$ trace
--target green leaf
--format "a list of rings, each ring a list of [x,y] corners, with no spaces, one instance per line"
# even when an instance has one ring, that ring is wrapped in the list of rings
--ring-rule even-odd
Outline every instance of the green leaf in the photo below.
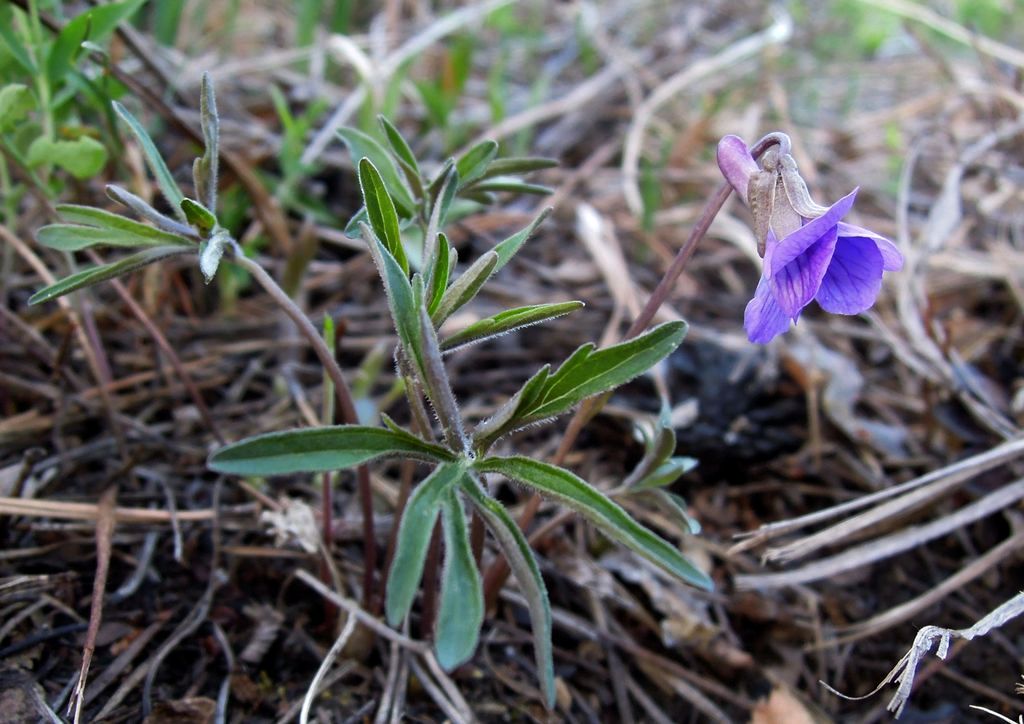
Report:
[[[486,179],[501,176],[518,175],[559,166],[558,160],[539,157],[512,157],[510,158],[496,159],[489,166],[481,178]]]
[[[183,246],[159,246],[142,251],[106,265],[92,267],[71,275],[35,293],[29,300],[30,305],[48,301],[85,287],[90,286],[126,274],[153,263],[172,256],[189,252],[192,248]]]
[[[636,377],[675,350],[686,334],[686,322],[668,322],[632,339],[597,351],[588,343],[579,348],[553,373],[545,375],[541,383],[537,374],[523,388],[530,387],[530,400],[519,392],[507,402],[489,419],[479,424],[474,432],[474,445],[477,450],[485,450],[496,439],[507,433],[558,415],[570,409],[588,397],[610,390]]]
[[[409,273],[409,264],[404,251],[400,235],[399,222],[395,206],[380,174],[369,158],[364,157],[359,161],[358,168],[359,179],[365,206],[372,229],[399,264],[405,274]]]
[[[657,490],[644,491],[644,494],[654,495],[663,507],[667,508],[675,514],[686,531],[693,535],[698,535],[702,529],[701,524],[695,519],[690,516],[687,510],[687,502],[680,496],[665,490],[655,489]]]
[[[436,238],[436,251],[434,257],[435,262],[429,277],[430,283],[427,295],[427,310],[430,315],[434,314],[441,301],[457,259],[457,254],[450,244],[445,234],[439,233]]]
[[[66,251],[73,251],[95,246],[112,246],[129,247],[175,245],[194,247],[194,243],[189,240],[113,214],[108,215],[117,220],[104,228],[94,224],[90,226],[71,224],[55,224],[42,227],[36,233],[36,239],[45,246]],[[108,213],[93,209],[89,209],[100,214]],[[77,219],[85,217],[76,215]]]
[[[396,540],[395,552],[388,578],[385,607],[387,621],[393,627],[398,627],[409,612],[423,573],[424,562],[432,533],[444,499],[454,483],[463,475],[463,469],[459,464],[440,464],[431,474],[416,487],[405,506]]]
[[[127,217],[94,207],[71,204],[61,204],[55,207],[61,218],[73,224],[88,226],[111,231],[140,236],[170,244],[193,244],[192,240],[188,237],[141,223]],[[182,227],[183,231],[194,234],[188,227]]]
[[[420,174],[418,163],[411,149],[405,139],[393,124],[385,117],[385,116],[379,115],[378,120],[384,131],[389,144],[396,157],[405,163],[418,175]]]
[[[211,214],[216,211],[217,190],[219,167],[219,125],[213,81],[208,72],[203,72],[200,93],[200,121],[204,144],[204,154],[193,163],[193,179],[199,201]]]
[[[459,174],[460,186],[464,187],[469,185],[484,175],[497,154],[498,144],[492,140],[485,140],[468,150],[456,163],[456,168]]]
[[[444,225],[451,204],[455,197],[455,193],[458,183],[458,175],[453,166],[446,166],[448,172],[444,177],[444,181],[438,192],[437,196],[429,201],[432,205],[427,225],[424,234],[424,246],[422,264],[422,268],[427,271],[427,285],[433,288],[433,273],[438,252],[438,234]]]
[[[182,209],[188,222],[197,230],[202,237],[207,237],[217,225],[217,218],[211,211],[200,203],[189,198],[182,199]]]
[[[466,518],[461,504],[454,490],[449,490],[443,499],[442,506],[445,549],[445,563],[442,576],[439,613],[435,635],[435,646],[439,663],[446,670],[451,670],[471,657],[476,648],[484,615],[484,600],[481,580],[472,551]]]
[[[405,185],[391,156],[383,146],[368,134],[353,128],[343,128],[338,131],[338,135],[347,146],[354,161],[358,161],[364,157],[368,157],[384,181],[385,186],[402,217],[409,218],[415,214],[416,204],[409,190]]]
[[[623,509],[595,488],[567,470],[525,457],[489,457],[476,460],[472,466],[478,471],[499,473],[512,480],[517,481],[553,498],[587,518],[607,535],[670,573],[691,584],[707,590],[713,590],[713,583],[707,575],[684,557],[676,548],[638,523]]]
[[[198,240],[198,236],[195,230],[191,227],[167,216],[159,212],[138,196],[116,185],[107,185],[105,189],[108,197],[120,203],[130,209],[139,216],[150,221],[159,228],[175,235],[191,239]],[[79,223],[88,223],[81,220]]]
[[[510,193],[540,195],[549,195],[554,191],[549,187],[541,185],[528,183],[512,179],[506,179],[504,180],[489,180],[478,183],[473,186],[473,190],[478,193],[483,192],[499,193],[503,192]]]
[[[693,458],[680,456],[671,458],[652,470],[642,477],[631,487],[635,490],[644,490],[664,487],[673,483],[684,474],[694,469],[699,462]]]
[[[248,476],[280,475],[307,472],[324,472],[353,467],[381,457],[401,457],[437,462],[453,461],[452,454],[440,447],[426,442],[408,433],[387,429],[350,425],[342,425],[275,432],[248,438],[215,451],[208,460],[208,467],[217,472]]]
[[[435,324],[439,325],[453,313],[473,299],[496,268],[499,260],[498,255],[492,250],[479,257],[444,293],[435,313],[431,317]]]
[[[27,150],[26,158],[28,165],[33,167],[44,164],[51,164],[61,167],[79,179],[90,178],[101,171],[107,160],[107,151],[103,143],[84,135],[74,140],[52,140],[41,136],[35,139]]]
[[[494,247],[493,251],[498,254],[498,263],[493,271],[495,273],[505,266],[519,250],[536,229],[547,217],[551,213],[552,209],[549,206],[541,211],[535,219],[525,228],[501,242]]]
[[[466,345],[475,343],[498,336],[535,324],[556,318],[572,312],[585,306],[583,302],[571,301],[567,302],[531,305],[510,309],[474,323],[445,339],[441,344],[442,351],[450,351]]]
[[[27,49],[21,41],[19,35],[15,30],[18,26],[15,21],[13,12],[14,4],[5,2],[0,4],[0,35],[14,59],[29,76],[36,76],[38,72]]]
[[[114,101],[112,104],[115,111],[128,126],[139,143],[141,147],[147,163],[163,195],[180,220],[187,221],[181,206],[184,196],[149,134],[137,119],[120,102]]]
[[[422,355],[422,342],[420,334],[419,301],[413,293],[412,285],[402,268],[381,241],[374,236],[367,226],[363,225],[364,236],[370,248],[384,284],[393,321],[402,347],[416,366],[417,370],[421,375],[425,367]]]
[[[118,23],[127,18],[146,0],[124,0],[120,2],[112,2],[98,5],[82,12],[66,24],[55,39],[46,60],[47,79],[52,87],[57,87],[72,68],[82,50],[83,42],[88,41],[95,43],[102,42],[116,27]]]
[[[640,375],[676,349],[686,334],[687,326],[685,322],[677,321],[662,324],[635,338],[588,354],[573,355],[551,376],[540,400],[530,411],[531,416],[541,419],[564,412],[588,397],[614,388]]]
[[[35,100],[30,89],[25,84],[13,83],[0,88],[0,131],[6,131],[25,118],[31,110],[35,108]]]
[[[528,542],[519,528],[502,505],[485,491],[472,473],[467,472],[462,478],[461,486],[498,542],[522,593],[527,602],[531,621],[536,663],[546,706],[551,710],[554,706],[556,693],[555,689],[553,663],[551,611],[546,589],[539,567]]]

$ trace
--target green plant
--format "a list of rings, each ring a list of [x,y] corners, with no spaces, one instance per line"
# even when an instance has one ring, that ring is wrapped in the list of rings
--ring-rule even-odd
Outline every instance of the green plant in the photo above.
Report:
[[[173,216],[165,215],[121,187],[108,186],[107,193],[148,223],[87,206],[59,206],[64,222],[40,228],[37,237],[42,244],[70,252],[101,244],[139,249],[125,258],[73,274],[31,296],[31,304],[46,301],[175,255],[194,254],[206,281],[214,279],[223,258],[241,265],[284,308],[318,353],[348,424],[259,435],[222,448],[210,457],[209,466],[218,472],[258,476],[336,471],[391,457],[425,461],[434,467],[410,495],[397,531],[397,545],[387,581],[385,608],[388,622],[397,627],[410,612],[423,573],[432,531],[441,521],[445,553],[434,645],[441,665],[452,669],[474,652],[484,616],[483,583],[472,549],[464,502],[468,502],[492,532],[529,603],[538,669],[546,703],[553,706],[554,688],[550,609],[540,568],[521,530],[487,488],[486,474],[497,474],[556,500],[583,515],[609,537],[697,587],[711,588],[711,580],[669,543],[635,521],[622,507],[567,469],[522,456],[492,455],[493,443],[512,432],[551,419],[639,375],[674,351],[687,331],[684,322],[665,323],[627,341],[602,349],[584,344],[557,367],[543,366],[490,418],[471,426],[463,419],[442,360],[449,351],[572,312],[582,303],[528,304],[504,311],[445,337],[438,331],[448,317],[475,297],[485,283],[512,259],[548,212],[455,274],[457,254],[442,230],[462,206],[493,202],[499,192],[540,190],[515,178],[518,174],[551,165],[546,159],[497,159],[497,143],[482,142],[429,178],[396,128],[381,118],[386,147],[367,134],[348,128],[340,134],[355,156],[364,204],[349,226],[360,230],[380,273],[398,339],[395,358],[412,415],[411,432],[382,414],[383,428],[358,424],[353,399],[340,369],[316,329],[258,263],[247,258],[217,217],[218,120],[212,83],[204,76],[199,107],[205,150],[193,165],[194,198],[184,195],[141,123],[119,103],[114,109],[136,138]],[[638,490],[656,490],[681,469],[672,459],[663,433],[648,454],[650,470],[628,483]],[[427,410],[428,403],[439,424],[439,438]],[[423,239],[418,250],[407,242],[411,235]],[[367,571],[372,574],[373,554],[367,553]]]
[[[355,219],[380,272],[399,342],[394,356],[410,403],[413,431],[403,429],[384,415],[384,428],[350,425],[263,434],[225,447],[212,454],[208,465],[216,471],[242,475],[271,475],[338,470],[386,457],[427,461],[434,469],[413,491],[401,517],[395,554],[387,581],[385,613],[390,624],[398,627],[410,611],[424,570],[431,533],[439,519],[442,525],[445,555],[434,641],[440,664],[449,669],[465,661],[475,650],[484,613],[482,581],[472,552],[463,501],[467,501],[490,529],[529,603],[537,662],[546,703],[553,706],[554,690],[550,608],[540,568],[523,534],[502,505],[490,493],[484,476],[493,473],[524,485],[577,511],[610,537],[678,577],[700,587],[711,588],[711,580],[672,545],[639,524],[607,496],[566,469],[527,457],[493,455],[492,444],[509,433],[553,418],[641,374],[673,351],[684,338],[685,323],[665,323],[631,340],[599,350],[588,344],[579,348],[555,369],[545,365],[488,419],[471,426],[462,417],[442,360],[445,352],[571,312],[582,305],[577,302],[525,306],[509,309],[444,338],[438,330],[451,314],[474,298],[485,283],[519,250],[546,214],[481,256],[454,278],[455,252],[442,230],[459,197],[489,202],[492,190],[522,190],[522,182],[506,181],[499,188],[491,179],[543,165],[532,159],[496,160],[497,145],[486,141],[457,160],[449,161],[429,183],[420,173],[420,165],[394,127],[382,120],[390,151],[365,134],[348,128],[341,133],[357,161],[364,205]],[[640,475],[653,491],[671,477],[662,466],[671,465],[664,441],[652,455],[652,475]],[[402,230],[418,224],[424,240],[416,270]],[[436,435],[425,402],[431,407],[440,425]]]

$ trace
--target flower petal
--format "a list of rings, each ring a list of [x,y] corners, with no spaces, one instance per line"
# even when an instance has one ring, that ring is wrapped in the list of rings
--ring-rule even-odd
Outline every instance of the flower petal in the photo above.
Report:
[[[875,243],[883,258],[883,270],[888,271],[898,271],[903,268],[904,258],[898,247],[890,240],[867,229],[843,222],[839,222],[839,237],[862,237],[870,239]]]
[[[746,306],[744,314],[744,326],[751,342],[765,344],[789,329],[791,319],[781,309],[771,293],[769,283],[762,277],[759,282],[753,298]]]
[[[873,238],[858,236],[841,238],[836,246],[834,255],[815,298],[821,307],[830,313],[843,314],[855,314],[865,311],[873,304],[880,290],[883,271],[883,255]]]
[[[748,182],[751,175],[759,170],[758,166],[749,151],[746,143],[740,137],[733,135],[727,135],[720,140],[717,149],[717,159],[719,167],[726,179],[733,187],[743,202],[747,203],[747,194]]]
[[[802,309],[815,297],[832,261],[838,238],[838,228],[834,225],[824,230],[823,234],[801,254],[784,266],[777,268],[774,274],[768,281],[773,295],[783,313],[790,317],[796,317]]]
[[[835,227],[852,206],[858,189],[854,189],[851,193],[836,202],[820,217],[810,220],[799,229],[779,240],[776,245],[767,247],[765,257],[765,276],[770,279],[782,268],[802,254],[831,228]]]

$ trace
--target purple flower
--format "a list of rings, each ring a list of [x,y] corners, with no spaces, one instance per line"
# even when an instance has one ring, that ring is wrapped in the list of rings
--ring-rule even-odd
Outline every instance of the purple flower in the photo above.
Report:
[[[764,153],[760,167],[742,140],[735,136],[727,136],[719,143],[718,160],[724,175],[753,210],[764,261],[762,275],[753,298],[744,311],[744,325],[751,342],[766,343],[789,328],[813,298],[827,312],[848,315],[861,313],[873,305],[880,290],[883,272],[902,269],[903,256],[892,242],[870,231],[841,221],[853,205],[857,189],[829,207],[819,207],[811,201],[788,153]]]

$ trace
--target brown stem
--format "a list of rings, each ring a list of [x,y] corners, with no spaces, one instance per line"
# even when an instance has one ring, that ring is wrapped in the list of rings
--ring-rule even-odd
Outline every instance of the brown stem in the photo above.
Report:
[[[358,424],[358,417],[350,389],[337,361],[316,329],[303,312],[259,263],[247,257],[235,243],[231,248],[233,261],[246,269],[292,320],[312,347],[327,374],[333,382],[341,414],[346,423]],[[364,580],[363,603],[365,608],[374,609],[374,574],[377,558],[373,516],[372,493],[368,469],[364,464],[357,468],[357,485],[363,517],[364,549]]]
[[[651,295],[647,303],[624,336],[624,340],[634,337],[647,328],[660,307],[664,303],[693,253],[732,191],[732,187],[727,183],[719,187],[706,204],[700,217],[670,266]],[[608,398],[607,394],[589,399],[579,408],[570,421],[552,462],[557,465],[562,463],[586,423],[601,409]],[[500,557],[488,569],[484,578],[485,604],[489,609],[496,603],[498,595],[510,572],[507,562]],[[523,531],[530,525],[543,499],[535,493],[526,504],[518,522]],[[755,147],[767,146],[764,138]]]

